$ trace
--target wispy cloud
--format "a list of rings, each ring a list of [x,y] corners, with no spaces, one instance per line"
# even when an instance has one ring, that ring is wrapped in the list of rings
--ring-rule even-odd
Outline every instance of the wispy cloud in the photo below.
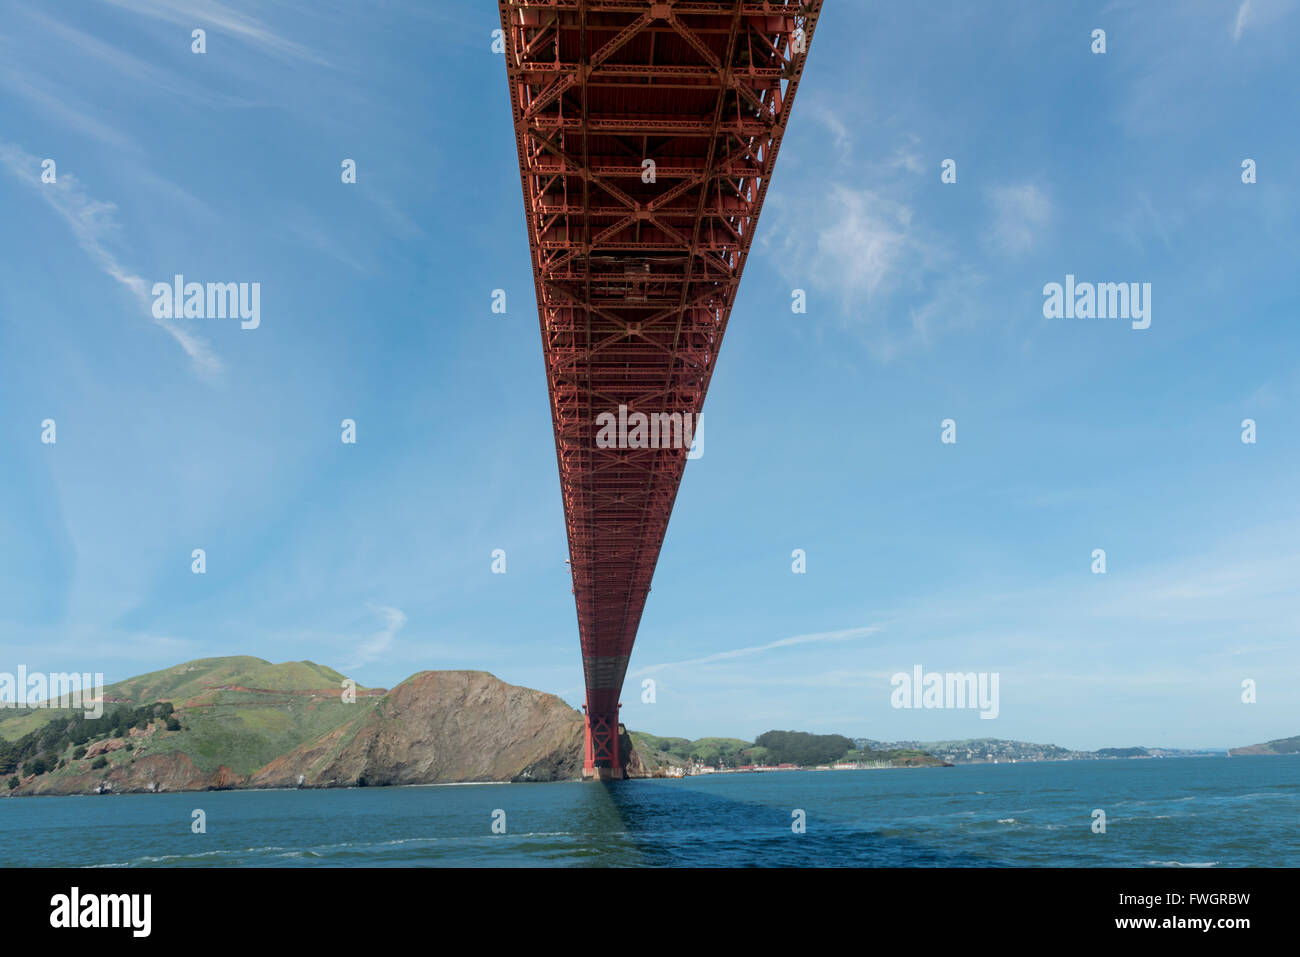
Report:
[[[171,74],[98,38],[66,24],[56,17],[45,16],[36,9],[18,8],[21,14],[34,22],[39,29],[42,40],[47,42],[56,41],[80,59],[86,60],[93,59],[110,67],[114,73],[122,75],[135,82],[155,87],[170,87],[174,81]]]
[[[397,634],[407,624],[407,616],[399,608],[377,605],[371,605],[369,609],[383,621],[383,627],[361,642],[356,649],[356,658],[345,667],[350,671],[375,660],[390,648]]]
[[[851,144],[851,139],[848,129],[839,115],[823,104],[819,104],[814,108],[813,115],[831,134],[836,154],[842,157],[848,150]]]
[[[1029,251],[1041,241],[1042,235],[1051,218],[1053,208],[1048,198],[1037,186],[1030,184],[1015,185],[989,188],[988,197],[993,210],[993,222],[985,238],[987,242],[995,251],[1008,255],[1017,256]]]
[[[112,4],[138,14],[193,29],[200,28],[224,33],[277,55],[328,66],[328,62],[305,47],[276,33],[255,17],[242,13],[214,0],[107,0]]]
[[[172,336],[188,355],[199,373],[211,376],[221,371],[221,362],[203,339],[185,332],[173,322],[152,316],[151,284],[123,266],[107,245],[119,228],[115,218],[116,204],[95,199],[88,194],[74,175],[64,170],[58,170],[56,183],[42,183],[40,160],[15,145],[0,141],[0,164],[10,173],[34,189],[70,227],[78,243],[98,268],[127,289],[144,308],[151,321]]]
[[[829,205],[839,213],[816,238],[816,272],[827,281],[838,280],[846,291],[874,295],[893,279],[905,259],[920,252],[915,236],[911,233],[912,211],[908,206],[868,190],[854,190],[837,184],[832,189]]]
[[[863,302],[889,295],[900,283],[918,281],[922,272],[932,269],[941,256],[936,242],[921,235],[913,224],[913,210],[909,205],[877,191],[833,183],[822,200],[812,205],[780,210],[778,216],[790,220],[776,233],[782,237],[782,259],[792,279],[841,295],[844,310],[861,317]]]
[[[33,51],[21,46],[14,50],[15,54],[32,53],[28,62],[20,65],[22,73],[27,77],[48,82],[50,78],[34,68],[38,63],[54,59],[69,58],[78,63],[96,62],[108,70],[99,74],[108,81],[128,83],[133,92],[167,95],[215,107],[240,107],[257,104],[217,90],[206,89],[201,84],[135,56],[95,36],[75,28],[56,17],[44,15],[35,8],[19,8],[19,12],[37,28],[42,44]],[[29,86],[17,90],[44,107],[51,99],[61,105],[70,98],[69,91],[51,87],[38,91]],[[102,88],[94,88],[101,102],[113,102],[113,98]]]
[[[296,243],[306,246],[324,253],[358,273],[364,274],[370,271],[352,253],[348,247],[334,240],[326,228],[304,216],[303,220],[286,222],[283,227]]]
[[[1131,203],[1128,212],[1120,219],[1116,221],[1115,228],[1124,240],[1140,251],[1145,251],[1144,239],[1149,235],[1154,236],[1168,251],[1173,249],[1169,231],[1165,222],[1166,216],[1157,209],[1147,192],[1138,189],[1135,194],[1135,202]],[[1175,213],[1175,220],[1179,219]]]
[[[1239,40],[1246,24],[1251,4],[1251,0],[1243,0],[1239,8],[1234,22],[1233,31],[1233,36],[1234,42]]]
[[[893,148],[882,154],[857,146],[853,128],[837,111],[817,103],[811,115],[832,134],[833,175],[822,178],[820,189],[801,189],[797,195],[778,193],[769,198],[769,224],[759,230],[759,248],[771,255],[793,287],[813,290],[823,300],[838,301],[840,321],[882,363],[931,345],[953,329],[979,318],[969,305],[982,293],[986,279],[979,265],[962,262],[949,222],[928,226],[925,213],[938,177],[937,159],[930,178],[920,136],[907,131],[891,133]]]
[[[669,668],[695,666],[759,654],[771,650],[813,643],[842,642],[854,640],[884,631],[883,626],[875,625],[834,631],[800,635],[777,640],[765,644],[729,650],[697,658],[659,664],[637,670],[628,676],[635,677],[658,672]]]
[[[835,183],[820,204],[801,212],[780,211],[787,222],[775,232],[783,237],[780,261],[790,281],[799,287],[810,286],[829,297],[839,296],[843,323],[858,333],[878,361],[891,361],[907,351],[931,345],[948,331],[974,319],[970,306],[986,281],[979,269],[958,263],[946,237],[917,224],[912,206],[887,194],[890,190],[857,189]],[[896,157],[889,165],[895,169],[910,169],[906,160]]]
[[[1238,9],[1233,23],[1232,34],[1234,42],[1239,41],[1247,27],[1256,28],[1278,21],[1288,15],[1295,8],[1295,0],[1243,0]]]
[[[138,147],[130,138],[114,127],[95,116],[92,108],[79,102],[76,97],[61,91],[51,91],[38,86],[33,82],[35,76],[7,66],[0,66],[0,87],[16,98],[21,98],[34,107],[37,114],[45,118],[53,119],[80,134],[92,137],[110,145],[119,150],[138,152]]]

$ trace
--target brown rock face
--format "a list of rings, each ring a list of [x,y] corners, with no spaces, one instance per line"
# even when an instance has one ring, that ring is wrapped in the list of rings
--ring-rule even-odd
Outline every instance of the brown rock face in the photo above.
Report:
[[[91,744],[87,749],[85,757],[91,759],[103,754],[124,748],[128,740],[124,738],[112,738]]]
[[[188,755],[176,752],[143,756],[133,762],[113,767],[105,771],[90,769],[88,757],[79,762],[80,773],[56,777],[45,775],[33,779],[16,793],[23,794],[149,793],[154,792],[203,790],[238,786],[242,781],[225,767],[210,775],[204,775]]]
[[[396,687],[375,707],[342,726],[276,759],[254,774],[246,784],[257,787],[380,785],[479,781],[547,781],[577,778],[581,773],[583,748],[583,717],[556,696],[509,685],[482,671],[420,672]]]
[[[634,779],[640,778],[663,777],[663,772],[657,765],[644,759],[642,755],[636,750],[631,737],[620,724],[619,745],[621,763],[627,778]]]

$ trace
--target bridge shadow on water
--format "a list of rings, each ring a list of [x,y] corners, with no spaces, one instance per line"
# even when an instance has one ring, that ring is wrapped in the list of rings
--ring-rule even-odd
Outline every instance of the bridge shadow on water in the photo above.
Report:
[[[589,849],[583,863],[590,866],[703,867],[998,867],[1003,863],[978,854],[887,834],[836,815],[819,812],[814,802],[802,807],[780,802],[770,792],[753,801],[741,801],[675,781],[637,780],[587,784],[578,808],[577,828],[602,843]],[[805,831],[797,834],[792,827],[796,808],[806,812]]]

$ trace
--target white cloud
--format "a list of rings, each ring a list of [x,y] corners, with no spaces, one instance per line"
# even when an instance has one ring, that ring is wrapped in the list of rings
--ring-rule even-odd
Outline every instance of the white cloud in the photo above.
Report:
[[[75,175],[60,169],[55,183],[42,183],[40,160],[15,145],[0,141],[0,163],[13,175],[35,189],[70,227],[79,245],[102,271],[129,290],[143,307],[151,320],[175,339],[190,358],[199,374],[211,375],[221,372],[221,362],[202,338],[185,333],[175,322],[155,318],[152,313],[151,285],[144,279],[125,268],[106,245],[119,228],[115,218],[116,204],[97,200],[87,194]]]
[[[1148,194],[1140,190],[1135,193],[1135,201],[1128,205],[1128,209],[1122,218],[1117,219],[1114,226],[1118,234],[1127,242],[1141,252],[1145,251],[1144,239],[1149,236],[1156,237],[1167,250],[1173,250],[1169,229],[1166,225],[1166,217],[1170,215],[1158,210]],[[1175,211],[1172,216],[1170,225],[1174,227],[1181,225],[1182,217]]]
[[[1262,27],[1278,21],[1287,16],[1295,6],[1295,0],[1245,0],[1236,11],[1236,17],[1232,24],[1232,42],[1236,43],[1241,39],[1246,27]]]
[[[821,279],[834,279],[847,291],[875,295],[898,271],[900,263],[915,248],[915,242],[909,231],[913,212],[905,205],[866,190],[853,190],[836,184],[832,189],[830,205],[839,215],[817,236],[815,270]]]
[[[27,97],[47,112],[54,112],[76,128],[85,130],[108,142],[123,140],[120,133],[101,124],[89,113],[74,110],[65,104],[76,99],[73,90],[53,84],[50,76],[35,68],[38,62],[69,60],[87,64],[93,61],[108,69],[96,75],[110,81],[121,81],[140,93],[168,95],[199,103],[208,108],[224,108],[257,105],[172,72],[129,53],[95,36],[77,29],[54,16],[46,16],[33,8],[18,11],[31,21],[41,42],[40,47],[15,46],[13,54],[34,54],[28,63],[21,63],[7,79],[6,84]],[[93,92],[101,104],[115,102],[116,98],[99,83],[79,84],[77,92]],[[28,85],[27,80],[44,82],[48,85],[39,91]]]
[[[389,649],[397,634],[407,624],[407,616],[398,608],[386,606],[370,605],[371,611],[378,615],[384,623],[384,627],[367,638],[357,647],[355,660],[345,667],[349,671],[373,661]]]
[[[778,218],[787,220],[772,232],[781,237],[782,257],[792,281],[840,293],[844,310],[861,314],[862,301],[886,296],[904,280],[915,281],[921,272],[932,268],[940,253],[935,243],[920,236],[914,225],[911,206],[869,189],[855,189],[842,184],[833,184],[822,199],[779,206]]]
[[[793,636],[764,644],[725,651],[698,658],[674,662],[663,663],[632,672],[628,677],[636,677],[661,671],[668,668],[691,666],[695,666],[757,654],[770,650],[812,643],[837,642],[849,641],[879,633],[883,630],[883,626],[875,625],[834,631]]]
[[[56,120],[82,135],[92,137],[123,151],[138,151],[137,147],[131,139],[112,126],[95,116],[92,107],[82,104],[74,97],[61,92],[54,92],[37,86],[33,81],[39,78],[41,74],[28,74],[10,67],[0,67],[0,86],[13,96],[22,98],[32,105],[37,116]]]
[[[779,262],[794,287],[812,287],[828,297],[838,297],[844,325],[857,331],[878,361],[889,361],[910,350],[931,345],[949,331],[974,320],[971,303],[978,302],[985,279],[978,269],[956,263],[945,236],[928,231],[918,224],[911,206],[882,192],[834,183],[821,201],[806,205],[778,204]],[[890,166],[906,168],[906,162],[896,161]]]
[[[1234,41],[1239,40],[1247,21],[1251,4],[1251,0],[1243,0],[1238,10],[1235,20],[1233,30],[1233,37]]]
[[[978,318],[971,304],[979,302],[986,279],[978,267],[957,261],[946,221],[942,229],[927,228],[908,198],[923,188],[926,163],[920,137],[910,132],[897,133],[890,153],[878,156],[857,150],[850,127],[837,113],[822,107],[812,113],[832,134],[835,155],[834,174],[821,189],[803,189],[798,194],[774,193],[768,200],[767,224],[759,228],[758,247],[773,257],[792,288],[814,289],[822,301],[838,299],[842,324],[859,337],[877,360],[887,362],[910,351],[931,345],[948,332]]]
[[[1290,14],[1295,5],[1295,0],[1242,0],[1233,23],[1232,34],[1234,42],[1239,41],[1247,27],[1258,28],[1277,21]]]
[[[993,223],[985,238],[987,243],[995,250],[1007,255],[1018,256],[1032,249],[1038,242],[1052,215],[1051,203],[1043,192],[1031,184],[989,188],[988,195],[994,214]]]
[[[113,4],[138,14],[185,27],[187,31],[196,27],[224,33],[279,55],[325,65],[329,64],[306,48],[275,33],[256,18],[236,11],[215,0],[108,0]]]
[[[849,148],[851,144],[851,138],[845,124],[833,111],[822,105],[818,105],[813,111],[813,116],[826,127],[832,136],[834,147],[837,155],[843,155]]]

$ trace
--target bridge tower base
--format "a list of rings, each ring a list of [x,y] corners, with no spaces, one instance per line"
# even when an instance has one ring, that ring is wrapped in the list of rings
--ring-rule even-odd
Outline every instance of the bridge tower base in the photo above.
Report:
[[[594,712],[584,705],[585,723],[585,749],[583,779],[604,781],[626,779],[626,774],[620,760],[618,707],[611,712]]]

